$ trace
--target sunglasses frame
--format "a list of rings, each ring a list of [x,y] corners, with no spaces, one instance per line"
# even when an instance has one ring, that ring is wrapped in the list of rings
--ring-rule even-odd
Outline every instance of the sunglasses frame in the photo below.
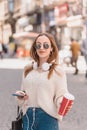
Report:
[[[51,46],[47,43],[43,43],[43,48],[45,49],[47,49]],[[41,49],[41,45],[42,47],[41,43],[39,43],[35,45],[35,47],[37,50]]]

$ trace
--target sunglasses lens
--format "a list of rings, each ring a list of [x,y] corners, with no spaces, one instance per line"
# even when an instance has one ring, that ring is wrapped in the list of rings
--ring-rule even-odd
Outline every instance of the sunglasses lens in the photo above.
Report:
[[[44,43],[43,46],[44,49],[48,49],[49,48],[49,44],[48,43]],[[35,47],[36,49],[40,49],[42,45],[40,44],[36,44]]]
[[[35,47],[36,49],[40,49],[41,47],[41,45],[40,44],[36,44]]]
[[[50,46],[46,43],[42,46],[44,46],[44,49],[48,49],[49,47]]]

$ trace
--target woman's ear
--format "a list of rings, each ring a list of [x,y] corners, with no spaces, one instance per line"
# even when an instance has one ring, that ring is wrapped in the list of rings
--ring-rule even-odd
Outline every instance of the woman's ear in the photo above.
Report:
[[[51,46],[51,51],[52,53],[53,49]]]

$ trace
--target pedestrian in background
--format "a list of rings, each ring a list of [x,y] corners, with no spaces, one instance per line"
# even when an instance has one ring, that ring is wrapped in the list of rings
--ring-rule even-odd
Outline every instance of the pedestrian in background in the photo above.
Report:
[[[3,56],[3,51],[2,42],[0,40],[0,57],[2,60]]]
[[[16,52],[17,46],[15,42],[15,38],[14,40],[13,36],[11,36],[9,37],[8,50],[9,56],[11,57],[15,56]]]
[[[58,121],[60,120],[60,116],[58,113],[59,108],[63,98],[63,95],[68,92],[67,84],[66,75],[63,69],[58,63],[58,49],[57,47],[53,36],[47,33],[40,33],[36,38],[33,44],[32,45],[30,52],[30,54],[33,60],[32,63],[24,68],[23,78],[21,90],[25,92],[24,97],[17,97],[17,99],[19,103],[20,107],[22,103],[23,119],[22,117],[23,123],[23,130],[59,130],[59,129]],[[24,94],[20,91],[16,91],[16,94]],[[71,108],[67,108],[69,112],[70,109]]]
[[[81,51],[84,56],[86,64],[86,71],[85,76],[87,79],[87,32],[86,34],[86,38],[84,39],[83,39],[81,47]]]
[[[80,44],[72,38],[71,39],[70,49],[72,54],[71,61],[71,65],[75,67],[75,74],[74,72],[75,75],[78,74],[78,70],[77,63],[80,52]]]

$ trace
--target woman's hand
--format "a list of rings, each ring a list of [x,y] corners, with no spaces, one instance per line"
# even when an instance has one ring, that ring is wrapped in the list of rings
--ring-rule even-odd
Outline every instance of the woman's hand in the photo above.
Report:
[[[71,110],[73,103],[72,101],[72,103],[69,107],[68,105],[66,109],[64,116],[65,115]]]
[[[21,99],[26,100],[27,100],[29,96],[25,94],[25,96]]]
[[[18,94],[17,98],[21,100],[27,100],[28,98],[28,96],[25,92],[21,91],[16,91],[16,94]]]

